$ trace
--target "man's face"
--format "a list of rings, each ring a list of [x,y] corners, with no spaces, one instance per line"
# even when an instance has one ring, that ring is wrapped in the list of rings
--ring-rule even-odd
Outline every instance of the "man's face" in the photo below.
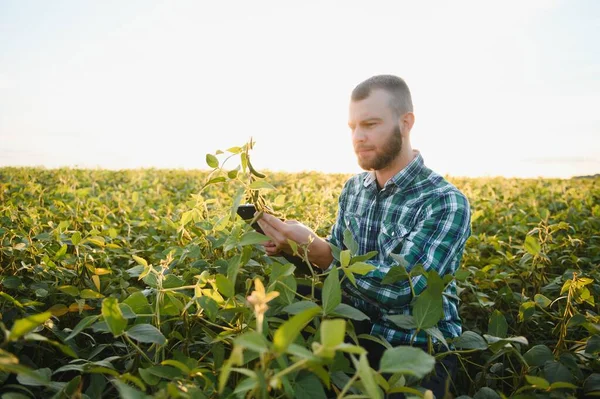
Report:
[[[402,147],[402,138],[398,118],[396,114],[389,105],[390,96],[385,90],[373,90],[368,97],[360,101],[351,101],[348,124],[352,132],[352,141],[359,165],[366,170],[380,170],[388,167],[399,154]]]

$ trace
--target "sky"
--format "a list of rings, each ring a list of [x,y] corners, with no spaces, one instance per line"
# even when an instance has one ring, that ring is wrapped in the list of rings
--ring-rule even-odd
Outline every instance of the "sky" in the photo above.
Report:
[[[160,1],[156,0],[64,1],[0,0],[0,165],[101,168],[168,168],[207,169],[205,154],[245,144],[251,136],[256,144],[251,156],[257,169],[292,172],[313,170],[334,173],[359,173],[347,122],[350,91],[360,82],[376,74],[392,74],[403,77],[411,89],[416,121],[411,133],[411,145],[422,153],[425,164],[443,176],[564,177],[600,173],[600,0],[420,1]]]

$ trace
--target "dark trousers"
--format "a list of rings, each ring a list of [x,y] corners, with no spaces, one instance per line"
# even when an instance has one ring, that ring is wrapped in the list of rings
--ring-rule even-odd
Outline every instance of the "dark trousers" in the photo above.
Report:
[[[443,399],[450,391],[452,387],[452,382],[456,377],[458,366],[458,361],[457,356],[453,354],[444,357],[436,362],[434,370],[420,382],[420,386],[432,391],[437,399]],[[373,369],[377,370],[385,348],[381,345],[370,340],[359,338],[359,344],[368,352],[367,356],[370,365]],[[371,320],[361,321],[352,321],[357,336],[361,334],[370,334],[372,325],[374,321],[371,317]],[[300,295],[310,296],[310,287],[299,285],[297,291]],[[394,393],[387,395],[387,399],[405,399],[404,393]],[[446,352],[446,348],[442,346],[438,346],[433,354]],[[321,300],[321,290],[315,288],[315,296],[317,300]],[[426,346],[412,345],[422,349],[427,352]],[[353,306],[345,299],[343,299],[344,303]],[[389,379],[392,375],[384,375],[384,378]]]

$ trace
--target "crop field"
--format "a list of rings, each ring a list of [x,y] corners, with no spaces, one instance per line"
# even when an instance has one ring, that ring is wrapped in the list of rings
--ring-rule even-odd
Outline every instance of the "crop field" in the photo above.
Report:
[[[251,202],[270,208],[280,217],[302,221],[323,237],[328,235],[337,213],[337,198],[348,175],[266,173],[265,177],[251,168],[246,146],[207,156],[208,171],[158,170],[148,169],[127,171],[19,168],[0,168],[0,329],[4,332],[0,349],[0,398],[5,399],[30,398],[331,398],[384,398],[392,392],[403,392],[409,397],[432,397],[418,384],[447,353],[457,353],[460,365],[453,389],[456,397],[493,398],[576,398],[600,396],[600,191],[600,178],[557,180],[478,179],[448,178],[468,197],[472,208],[472,231],[456,278],[464,334],[457,339],[445,341],[435,326],[441,315],[441,292],[428,289],[414,299],[415,315],[391,320],[401,326],[414,326],[450,348],[449,352],[429,354],[419,348],[387,347],[378,368],[369,363],[352,324],[370,316],[341,302],[340,280],[369,272],[365,254],[356,253],[350,236],[338,256],[342,265],[327,274],[317,269],[304,274],[280,257],[267,257],[261,244],[266,240],[235,213],[239,203]],[[400,264],[391,270],[387,284],[426,274],[428,281],[448,284],[450,280],[418,267],[407,270]],[[322,298],[297,294],[299,285],[322,289]],[[385,346],[380,336],[371,338]]]

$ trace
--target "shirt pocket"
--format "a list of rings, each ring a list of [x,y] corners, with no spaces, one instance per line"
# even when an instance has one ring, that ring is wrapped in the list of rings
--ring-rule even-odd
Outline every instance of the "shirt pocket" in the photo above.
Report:
[[[385,260],[392,261],[389,258],[391,253],[399,254],[402,250],[404,244],[410,232],[410,230],[403,225],[396,223],[382,223],[380,234],[378,237],[379,259],[383,261]]]

